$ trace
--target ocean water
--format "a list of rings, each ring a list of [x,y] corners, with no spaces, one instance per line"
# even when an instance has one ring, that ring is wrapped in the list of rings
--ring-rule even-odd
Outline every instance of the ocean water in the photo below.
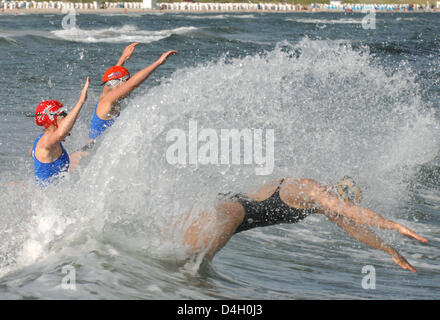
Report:
[[[376,29],[363,29],[363,14],[315,13],[209,13],[148,13],[144,14],[4,15],[0,16],[0,64],[3,74],[0,98],[0,299],[393,299],[440,299],[440,65],[440,19],[436,13],[376,14]],[[324,217],[312,215],[300,223],[255,229],[235,235],[212,261],[188,259],[178,233],[167,237],[168,224],[195,206],[209,210],[219,192],[246,192],[265,182],[283,177],[307,177],[331,185],[347,175],[352,176],[363,191],[362,204],[412,229],[430,241],[425,245],[391,231],[375,230],[380,237],[395,248],[418,270],[417,274],[401,269],[384,253],[356,241]],[[132,74],[155,61],[163,51],[179,50],[122,104],[122,114],[75,173],[43,191],[33,186],[33,163],[28,151],[41,131],[25,113],[32,113],[41,100],[58,99],[69,109],[75,105],[86,76],[92,77],[88,100],[65,146],[72,153],[87,142],[89,124],[101,89],[100,80],[105,70],[117,61],[124,47],[132,41],[140,41],[131,59],[124,64]],[[196,121],[199,129],[251,129],[274,130],[274,169],[269,175],[256,175],[255,165],[171,165],[167,159],[167,134],[174,128],[188,133],[190,122]],[[375,289],[364,289],[365,269],[375,272]]]

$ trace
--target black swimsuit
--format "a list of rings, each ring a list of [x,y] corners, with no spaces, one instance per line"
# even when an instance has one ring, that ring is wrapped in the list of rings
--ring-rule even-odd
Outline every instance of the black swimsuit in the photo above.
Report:
[[[242,194],[233,195],[230,199],[235,199],[243,206],[245,213],[242,224],[236,229],[235,233],[236,233],[258,227],[268,226],[283,223],[295,223],[304,219],[314,211],[311,209],[301,209],[290,207],[281,200],[279,193],[280,187],[284,180],[284,178],[273,194],[267,199],[263,201],[257,201],[249,198]]]

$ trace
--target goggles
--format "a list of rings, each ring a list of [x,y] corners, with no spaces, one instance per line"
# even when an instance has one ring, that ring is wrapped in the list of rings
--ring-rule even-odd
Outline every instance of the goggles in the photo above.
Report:
[[[130,77],[131,76],[127,75],[120,78],[107,81],[106,84],[111,88],[113,88],[117,86],[122,82],[123,82],[127,81]]]
[[[53,116],[60,116],[64,118],[69,114],[64,110],[55,112],[46,112],[46,109],[44,113],[34,114],[26,114],[26,117],[35,117],[47,115],[52,120],[54,120]]]

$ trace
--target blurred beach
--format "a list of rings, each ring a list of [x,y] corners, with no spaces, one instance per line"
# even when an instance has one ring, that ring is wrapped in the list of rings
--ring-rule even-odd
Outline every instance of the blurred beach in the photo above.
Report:
[[[61,13],[74,10],[79,13],[88,13],[93,14],[106,13],[131,13],[154,12],[237,12],[339,12],[345,13],[374,11],[377,12],[439,12],[440,0],[435,6],[427,2],[425,5],[408,3],[386,4],[379,3],[375,4],[360,4],[344,3],[341,1],[331,1],[327,4],[319,3],[313,3],[309,5],[281,3],[225,3],[189,2],[185,1],[181,2],[157,2],[153,0],[146,0],[142,2],[98,2],[96,1],[83,3],[77,2],[47,1],[38,2],[36,1],[4,1],[0,2],[0,10],[1,14],[36,14]]]

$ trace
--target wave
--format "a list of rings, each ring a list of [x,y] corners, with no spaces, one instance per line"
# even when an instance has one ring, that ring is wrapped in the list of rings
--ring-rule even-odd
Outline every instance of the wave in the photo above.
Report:
[[[122,43],[129,42],[134,42],[149,43],[161,40],[169,37],[175,34],[186,34],[199,29],[195,27],[181,27],[169,30],[139,30],[137,27],[129,25],[123,25],[125,26],[92,30],[88,30],[77,28],[62,30],[58,30],[50,32],[56,37],[67,41],[91,43],[113,43],[118,42]]]
[[[396,20],[397,21],[419,21],[421,20],[416,17],[408,17],[410,18],[406,17],[408,18],[401,17],[397,17]]]
[[[135,18],[139,18],[151,16],[161,16],[166,14],[170,14],[167,12],[137,12],[117,13],[118,12],[111,13],[105,13],[95,12],[97,13],[92,13],[101,17],[116,17]]]
[[[361,19],[335,19],[331,20],[319,19],[310,19],[304,18],[306,19],[296,19],[286,18],[285,21],[289,21],[301,23],[312,24],[359,24],[363,23]]]
[[[221,19],[219,20],[226,19],[255,19],[256,17],[255,15],[249,14],[237,15],[225,14],[211,15],[207,15],[202,14],[198,15],[186,15],[183,17],[190,19],[198,19],[196,20],[203,19]]]
[[[0,37],[6,38],[23,37],[29,36],[46,37],[51,37],[49,32],[45,31],[33,30],[1,30],[0,33]],[[10,39],[14,42],[16,40]]]
[[[18,41],[14,39],[9,36],[0,34],[0,41],[15,45],[16,45],[20,43]]]

